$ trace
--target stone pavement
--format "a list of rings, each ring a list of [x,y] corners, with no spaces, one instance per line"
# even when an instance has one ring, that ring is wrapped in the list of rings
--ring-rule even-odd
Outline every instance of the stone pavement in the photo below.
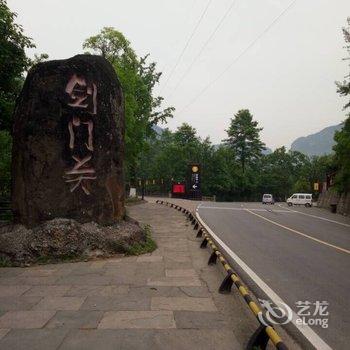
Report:
[[[227,318],[235,314],[236,316],[232,323],[232,327],[242,349],[246,347],[248,340],[259,325],[248,309],[246,303],[242,308],[242,299],[236,291],[237,290],[232,286],[232,293],[229,295],[231,302],[221,295],[217,293],[217,288],[215,283],[220,283],[226,274],[223,269],[220,269],[221,264],[217,264],[219,268],[213,269],[207,266],[203,267],[206,265],[211,249],[209,248],[203,251],[205,256],[201,269],[201,279],[206,281],[212,296],[218,306],[219,300],[224,303],[219,312],[227,311],[226,314]],[[166,202],[181,206],[194,213],[198,205],[208,203],[205,201],[196,201],[176,198],[154,197],[149,197],[145,199],[150,203],[156,203],[157,200],[162,200]],[[290,350],[301,350],[303,347],[298,342],[298,337],[300,336],[295,329],[289,328],[289,334],[283,327],[276,325],[275,327],[278,333]],[[214,272],[219,279],[214,283],[207,280],[208,276],[212,274]],[[275,348],[270,340],[267,345],[267,349],[271,350]],[[257,303],[258,303],[255,295],[250,290],[250,294]],[[304,349],[309,349],[310,345],[306,342],[304,345]],[[187,237],[193,241],[191,235]],[[249,290],[248,285],[245,285],[246,289]],[[176,212],[178,211],[172,208],[170,209]],[[199,250],[203,252],[200,248]]]
[[[151,225],[158,249],[151,254],[84,262],[44,265],[26,268],[0,268],[0,349],[181,349],[242,349],[257,326],[257,322],[237,293],[222,295],[216,292],[224,275],[218,266],[207,266],[209,251],[199,249],[199,240],[195,238],[195,232],[183,214],[167,207],[151,203],[129,207],[129,215],[143,223]]]

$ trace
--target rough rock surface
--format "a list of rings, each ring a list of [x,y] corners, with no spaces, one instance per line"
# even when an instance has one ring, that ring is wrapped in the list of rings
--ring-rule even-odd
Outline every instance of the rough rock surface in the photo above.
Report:
[[[29,228],[21,224],[5,225],[0,228],[0,258],[4,261],[8,261],[16,265],[24,265],[40,261],[51,260],[49,261],[76,258],[87,258],[97,256],[101,257],[119,253],[123,253],[127,252],[129,247],[136,243],[143,243],[146,239],[146,235],[143,229],[141,229],[137,222],[131,219],[123,220],[111,226],[102,226],[94,222],[81,224],[74,220],[68,219],[56,218],[33,228]]]
[[[91,55],[78,55],[66,60],[51,61],[38,64],[29,73],[17,103],[14,116],[12,178],[12,204],[15,222],[33,227],[42,222],[56,218],[74,219],[81,223],[94,221],[100,224],[109,225],[125,216],[124,199],[123,166],[124,146],[124,110],[122,93],[119,81],[113,68],[103,57]]]

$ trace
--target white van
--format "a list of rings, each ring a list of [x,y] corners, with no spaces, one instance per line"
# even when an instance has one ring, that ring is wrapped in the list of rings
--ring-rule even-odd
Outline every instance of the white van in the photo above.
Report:
[[[288,206],[297,205],[303,205],[306,207],[311,207],[312,205],[312,194],[302,193],[295,193],[287,199],[287,202]]]
[[[272,194],[263,194],[262,203],[263,204],[274,204],[275,202],[273,197]]]

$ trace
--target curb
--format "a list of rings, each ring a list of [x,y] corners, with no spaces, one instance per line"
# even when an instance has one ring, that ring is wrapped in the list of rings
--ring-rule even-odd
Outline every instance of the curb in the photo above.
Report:
[[[226,294],[231,293],[233,283],[258,321],[260,325],[250,338],[246,348],[248,350],[260,349],[265,350],[267,347],[269,340],[272,342],[276,349],[281,350],[288,350],[288,348],[285,344],[272,325],[266,322],[266,324],[262,323],[261,320],[263,318],[264,312],[262,308],[252,299],[247,289],[242,283],[240,278],[227,262],[224,256],[219,250],[214,241],[210,235],[190,211],[178,205],[161,200],[156,200],[156,204],[162,204],[168,206],[184,213],[188,218],[193,226],[193,230],[197,231],[196,237],[199,238],[204,237],[199,248],[204,249],[209,245],[213,249],[208,261],[208,265],[214,265],[219,260],[227,273],[219,288],[219,293]]]

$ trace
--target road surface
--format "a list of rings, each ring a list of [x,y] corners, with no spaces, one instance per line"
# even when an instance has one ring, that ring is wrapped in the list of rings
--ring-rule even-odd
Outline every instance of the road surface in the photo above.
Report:
[[[201,203],[197,210],[203,220],[218,237],[285,302],[296,312],[301,310],[296,303],[300,301],[314,303],[326,301],[329,305],[326,310],[322,309],[322,314],[329,312],[329,316],[319,315],[306,317],[307,322],[316,335],[333,349],[344,349],[349,348],[350,340],[350,219],[334,214],[320,208],[287,207],[285,203],[272,205],[263,205],[259,203],[211,203]],[[310,318],[328,319],[328,328],[312,325]],[[302,313],[315,312],[317,305],[312,304]]]

